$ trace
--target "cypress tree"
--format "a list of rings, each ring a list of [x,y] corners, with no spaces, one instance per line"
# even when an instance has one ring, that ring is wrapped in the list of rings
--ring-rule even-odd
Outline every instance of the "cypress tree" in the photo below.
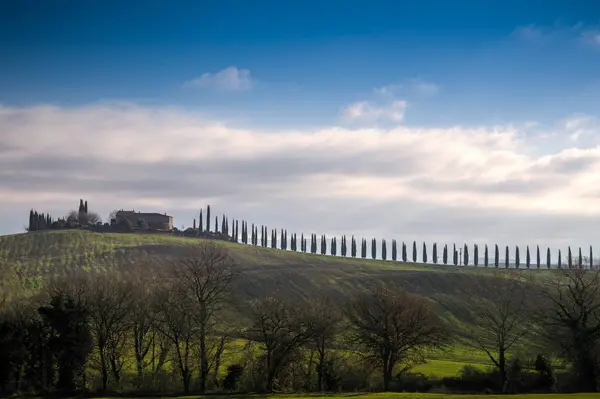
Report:
[[[456,249],[456,244],[453,244],[453,262],[454,266],[457,266],[458,264],[458,253]]]
[[[199,217],[199,221],[198,232],[201,233],[204,231],[203,228],[203,212],[201,208],[200,210]]]
[[[530,252],[528,244],[526,247],[526,268],[529,269],[530,267],[530,263],[531,261],[530,256]]]
[[[240,221],[236,220],[235,225],[235,241],[238,242],[239,238],[239,222]]]
[[[443,264],[446,265],[447,265],[448,259],[448,251],[447,244],[445,244],[443,250]]]
[[[254,223],[252,223],[251,228],[251,245],[255,245],[255,228]]]
[[[366,239],[362,238],[361,251],[361,256],[364,260],[366,258],[367,250],[367,246]]]
[[[505,268],[509,268],[509,248],[510,247],[506,246],[505,257]]]
[[[392,242],[392,259],[393,261],[397,261],[397,243],[395,239],[393,239]]]
[[[518,269],[520,265],[520,257],[519,248],[520,247],[516,246],[515,255],[515,267]]]
[[[347,253],[346,242],[346,237],[347,236],[343,235],[341,241],[341,253],[342,257],[346,257]]]
[[[195,230],[196,230],[196,220],[194,217],[193,221],[193,225],[192,229]]]
[[[30,210],[29,218],[28,231],[33,231],[34,229],[34,216],[33,209]]]
[[[562,267],[561,251],[559,248],[558,257],[558,268],[561,269]]]
[[[303,238],[302,243],[304,250],[305,253],[307,250],[307,238]]]
[[[593,256],[592,247],[590,244],[589,264],[591,270],[592,268],[593,270]]]
[[[357,247],[355,238],[352,234],[351,241],[351,255],[354,259],[357,255]]]
[[[277,231],[278,230],[274,229],[272,230],[271,247],[271,248],[276,249],[277,247]]]
[[[537,263],[536,261],[537,269],[540,269],[541,262],[539,246],[538,244],[536,247],[536,257]]]
[[[302,252],[306,252],[306,248],[304,247],[304,243],[305,239],[304,238],[303,233],[301,233],[301,243],[300,241],[301,246],[301,250]]]
[[[406,263],[408,258],[407,255],[407,250],[406,243],[402,242],[402,261]]]
[[[551,255],[550,248],[547,248],[547,257],[546,261],[547,265],[547,269],[550,269],[551,267]]]
[[[426,244],[427,243],[423,242],[423,246],[422,255],[423,263],[427,263],[427,249]]]
[[[572,267],[572,255],[571,250],[569,245],[568,250],[568,268],[571,269]]]
[[[417,263],[417,252],[416,241],[413,241],[413,262]]]
[[[321,249],[321,253],[322,255],[326,255],[327,251],[327,244],[326,235],[323,235],[322,238]]]
[[[478,245],[476,244],[474,244],[474,266],[477,267],[478,265],[479,254],[478,249]]]
[[[583,260],[582,256],[581,247],[579,247],[578,265],[579,269],[582,269],[583,265]]]
[[[468,252],[468,248],[466,243],[465,242],[463,252],[464,250],[463,257],[464,258],[463,260],[464,266],[468,266],[469,257]]]
[[[387,251],[386,240],[384,239],[382,239],[382,260],[387,260]]]
[[[40,230],[39,221],[39,216],[37,211],[34,211],[34,225],[33,227],[34,231]]]
[[[88,204],[87,199],[84,204],[84,213],[87,214],[88,212]]]
[[[216,233],[220,232],[218,230],[218,218],[219,217],[215,216],[215,233]]]
[[[372,240],[371,251],[371,253],[372,259],[376,259],[376,240],[374,237]]]
[[[432,248],[433,254],[432,253],[433,258],[433,263],[436,264],[438,263],[437,244],[438,243],[434,243],[433,246],[433,250]]]
[[[224,234],[226,234],[226,228],[225,215],[222,215],[221,228],[221,232]]]
[[[280,245],[282,250],[287,250],[287,230],[282,230],[281,233],[281,243]]]
[[[489,265],[489,261],[488,246],[489,245],[485,244],[484,251],[484,266],[487,268]]]
[[[210,215],[210,205],[207,205],[207,211],[206,220],[207,220],[206,224],[206,228],[207,232],[210,232],[210,220],[211,222]]]
[[[498,268],[499,266],[499,248],[497,244],[495,244],[495,257],[494,264],[495,268]]]

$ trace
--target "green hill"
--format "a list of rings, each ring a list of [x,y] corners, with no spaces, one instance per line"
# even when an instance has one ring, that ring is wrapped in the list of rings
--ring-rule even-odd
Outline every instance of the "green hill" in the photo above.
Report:
[[[477,323],[472,313],[474,303],[481,297],[489,297],[486,280],[500,277],[507,271],[503,269],[429,265],[355,258],[347,258],[308,254],[246,245],[222,241],[214,241],[230,250],[232,256],[242,268],[244,274],[237,281],[236,294],[240,319],[246,314],[244,307],[248,300],[278,291],[293,299],[309,297],[321,291],[341,302],[355,293],[372,289],[377,284],[381,282],[427,296],[435,302],[444,318],[458,329]],[[68,276],[83,272],[98,273],[113,271],[120,273],[139,273],[146,263],[156,263],[164,268],[174,263],[185,248],[199,243],[201,239],[148,234],[96,233],[82,230],[46,231],[0,236],[0,289],[33,293],[41,288],[46,280]],[[486,363],[486,359],[480,354],[457,347],[450,352],[433,354],[428,365],[419,366],[419,370],[440,375],[453,375],[467,362]],[[547,271],[534,271],[541,274]]]
[[[292,297],[308,297],[319,291],[323,291],[341,300],[354,293],[370,289],[379,282],[401,287],[413,292],[422,294],[434,300],[445,314],[459,323],[473,323],[470,308],[474,297],[487,295],[486,291],[481,289],[486,279],[496,278],[506,271],[502,269],[427,265],[401,262],[317,255],[259,247],[221,241],[214,241],[219,245],[227,247],[234,258],[243,268],[243,275],[236,290],[242,302],[278,290]],[[201,239],[151,234],[96,233],[82,230],[67,230],[63,231],[46,231],[0,236],[0,268],[8,278],[3,278],[5,289],[9,282],[28,291],[34,291],[42,287],[45,279],[68,276],[80,272],[104,272],[111,270],[121,273],[137,273],[140,269],[132,266],[150,259],[164,267],[177,261],[177,257],[186,246],[197,244]]]

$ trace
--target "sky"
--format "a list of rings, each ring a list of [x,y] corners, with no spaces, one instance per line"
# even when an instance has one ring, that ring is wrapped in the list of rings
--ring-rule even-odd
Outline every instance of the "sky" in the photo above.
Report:
[[[24,232],[30,208],[59,217],[78,207],[80,197],[105,219],[113,208],[173,214],[176,227],[188,227],[206,203],[217,213],[292,232],[451,243],[548,246],[553,249],[600,244],[600,5],[594,0],[348,1],[126,1],[26,0],[0,3],[0,234]]]

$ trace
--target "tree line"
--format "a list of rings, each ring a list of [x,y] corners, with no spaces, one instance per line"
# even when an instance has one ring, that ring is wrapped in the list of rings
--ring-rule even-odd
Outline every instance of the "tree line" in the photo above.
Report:
[[[500,277],[485,279],[473,290],[477,320],[469,327],[457,328],[443,319],[441,311],[430,299],[389,284],[375,284],[370,291],[355,294],[341,301],[320,290],[302,301],[275,291],[243,303],[239,299],[240,283],[244,280],[243,271],[225,248],[213,242],[202,242],[168,265],[146,258],[128,274],[76,275],[51,283],[36,297],[2,301],[0,317],[0,393],[71,394],[92,388],[102,392],[114,390],[205,392],[210,391],[328,391],[372,389],[371,378],[376,378],[378,390],[406,390],[416,379],[429,387],[433,382],[410,373],[414,366],[424,362],[431,350],[462,343],[487,354],[494,369],[488,372],[473,372],[436,382],[449,389],[477,386],[503,392],[556,389],[557,378],[544,351],[552,348],[573,365],[564,380],[584,391],[597,391],[600,371],[600,276],[597,270],[573,269],[553,272],[553,278],[534,280],[518,271],[507,271]],[[513,351],[519,344],[543,343],[533,374],[525,371]],[[245,342],[242,356],[223,370],[226,357],[236,338]],[[169,386],[169,377],[178,381],[179,389]],[[343,359],[348,351],[353,357]]]
[[[388,257],[387,240],[372,238],[370,243],[363,237],[359,244],[354,235],[349,237],[341,236],[339,248],[337,237],[328,237],[324,234],[319,236],[315,234],[305,237],[303,233],[298,237],[296,233],[288,234],[287,229],[270,229],[266,226],[252,223],[242,220],[232,219],[230,228],[230,218],[223,214],[219,223],[219,217],[215,216],[214,229],[210,228],[210,206],[207,206],[205,224],[202,209],[199,214],[198,225],[196,229],[196,218],[193,222],[194,229],[200,233],[205,232],[222,233],[229,237],[229,241],[257,246],[315,254],[367,259],[368,258],[377,259],[379,253],[382,260],[409,262],[415,262],[460,266],[477,266],[481,264],[486,267],[509,268],[512,264],[516,268],[552,268],[553,262],[550,248],[546,248],[545,255],[537,244],[532,255],[529,246],[525,247],[526,254],[522,263],[519,246],[515,246],[512,256],[515,262],[511,263],[511,252],[509,246],[504,246],[504,259],[500,259],[500,247],[496,244],[490,249],[486,243],[483,248],[483,260],[478,245],[473,243],[471,259],[470,248],[466,243],[461,247],[454,246],[449,249],[446,243],[439,253],[437,243],[431,244],[431,255],[428,255],[428,246],[426,242],[422,243],[420,257],[417,250],[417,242],[413,240],[410,258],[406,242],[398,243],[395,239],[391,240],[391,252]],[[565,260],[559,248],[556,260],[557,268],[593,267],[593,247],[589,246],[589,251],[584,257],[581,247],[578,248],[578,254],[574,256],[569,245]]]

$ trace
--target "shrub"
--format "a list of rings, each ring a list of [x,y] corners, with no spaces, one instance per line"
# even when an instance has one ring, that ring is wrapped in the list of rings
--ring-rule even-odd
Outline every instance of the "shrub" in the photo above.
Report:
[[[391,386],[391,391],[402,392],[427,392],[437,386],[441,385],[441,382],[438,380],[434,380],[430,379],[421,373],[408,373],[397,375]]]
[[[467,365],[462,368],[458,377],[449,377],[442,379],[442,383],[448,390],[463,392],[482,392],[501,391],[499,373],[495,370],[483,371],[471,365]]]
[[[236,364],[232,364],[227,369],[227,374],[223,381],[223,389],[230,391],[237,391],[239,382],[243,374],[244,368],[243,366]]]

